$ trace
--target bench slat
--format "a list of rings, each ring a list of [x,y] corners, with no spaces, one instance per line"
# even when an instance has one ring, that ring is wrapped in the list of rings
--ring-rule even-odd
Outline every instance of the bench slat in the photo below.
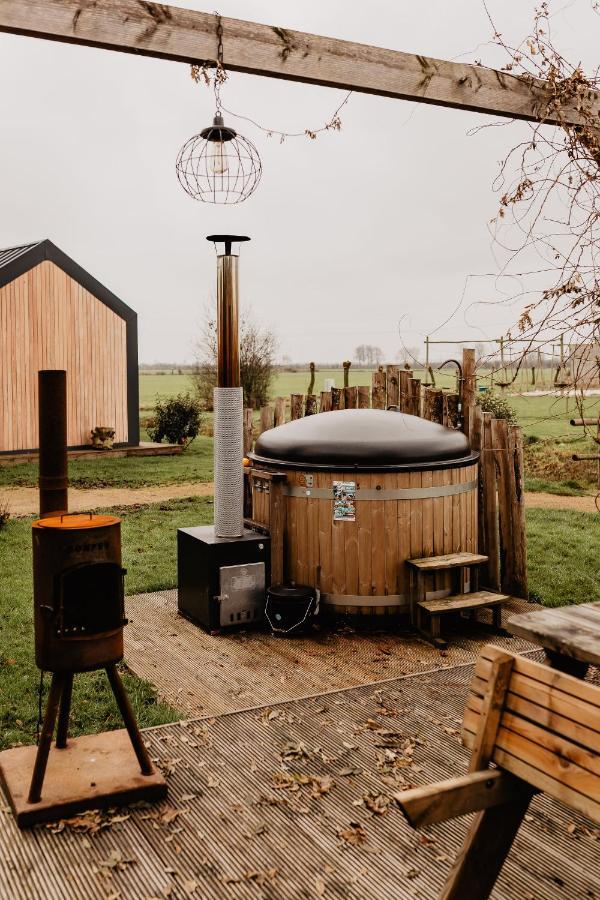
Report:
[[[573,742],[589,749],[593,752],[600,754],[600,731],[588,727],[561,715],[555,708],[551,709],[537,704],[513,692],[508,692],[506,696],[506,709],[510,712],[539,724],[552,732],[557,732]],[[482,694],[477,691],[472,691],[469,695],[467,701],[467,707],[480,715],[483,704]]]
[[[594,787],[600,799],[600,756],[587,748],[574,743],[565,738],[513,713],[505,710],[501,716],[496,743],[503,743],[506,749],[533,765],[537,762],[541,750],[545,760],[549,763],[548,753],[553,758],[552,765],[559,768],[566,778],[572,768],[576,776],[584,777],[587,772],[594,777],[590,790]],[[469,731],[477,731],[480,714],[467,707],[462,726]]]
[[[576,789],[563,778],[563,774],[559,767],[538,768],[516,756],[504,746],[504,729],[499,729],[498,742],[494,751],[493,760],[500,768],[520,778],[536,788],[563,802],[567,805],[583,813],[595,822],[600,823],[600,802],[596,799],[600,797],[600,780],[586,772],[585,779],[570,778],[571,782],[575,781],[579,786],[586,783],[593,786],[589,795]],[[475,740],[475,733],[465,730],[462,734],[466,747],[472,747]],[[546,755],[552,760],[552,754]]]
[[[513,670],[513,676],[522,675],[549,687],[563,692],[593,706],[600,707],[600,688],[592,684],[552,668],[546,664],[542,664],[524,657],[516,655]],[[491,662],[500,655],[504,655],[507,651],[490,644],[484,647],[476,663],[475,670],[476,674],[487,679],[491,670]]]
[[[513,679],[510,686],[510,692],[530,701],[547,710],[558,713],[566,718],[579,723],[584,722],[587,727],[600,733],[600,708],[583,699],[579,699],[559,690],[554,690],[549,686],[530,678],[513,673]],[[487,687],[488,680],[475,677],[470,690],[483,696]],[[480,685],[484,686],[482,691]]]

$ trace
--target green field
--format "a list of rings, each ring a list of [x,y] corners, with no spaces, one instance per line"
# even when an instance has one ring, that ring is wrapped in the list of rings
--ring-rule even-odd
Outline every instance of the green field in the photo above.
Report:
[[[191,390],[192,384],[191,378],[185,374],[150,374],[140,372],[140,410],[146,412],[151,411],[154,407],[157,395],[164,397]],[[273,398],[280,396],[288,396],[293,393],[307,393],[310,379],[309,370],[301,371],[284,371],[276,373],[271,393]],[[324,389],[324,383],[327,378],[333,378],[337,387],[343,386],[343,370],[339,368],[319,370],[316,374],[314,392],[318,394]],[[351,386],[371,385],[372,370],[351,368],[349,382]],[[449,388],[455,384],[455,378],[451,371],[436,373],[436,382],[441,387]],[[424,372],[416,371],[415,377],[424,377]]]
[[[543,437],[577,439],[581,437],[581,430],[569,426],[569,419],[580,417],[574,399],[552,396],[541,396],[529,397],[506,394],[507,399],[514,407],[525,434]],[[140,378],[140,409],[147,413],[153,409],[157,394],[163,397],[191,389],[191,381],[188,375],[162,375],[141,373]],[[272,396],[288,396],[293,393],[307,393],[310,376],[309,371],[285,371],[276,374],[273,385]],[[330,369],[317,372],[315,383],[315,394],[323,390],[325,378],[334,378],[337,386],[343,385],[343,374],[341,369]],[[350,385],[371,384],[371,370],[350,369]],[[585,416],[597,416],[600,410],[600,395],[585,398]],[[452,372],[436,373],[436,381],[440,387],[450,388],[456,383]],[[424,371],[415,371],[415,377],[424,377]]]

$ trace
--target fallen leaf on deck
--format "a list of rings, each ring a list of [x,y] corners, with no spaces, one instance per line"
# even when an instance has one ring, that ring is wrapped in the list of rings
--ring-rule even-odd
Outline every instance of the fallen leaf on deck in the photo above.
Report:
[[[128,866],[138,862],[133,858],[129,857],[125,857],[120,849],[116,848],[111,851],[108,859],[98,862],[98,865],[103,868],[112,870],[117,869],[119,870],[124,869]]]
[[[354,822],[350,822],[346,828],[339,828],[337,831],[337,835],[341,842],[354,846],[358,846],[364,843],[367,839],[366,831],[364,829],[359,823]]]
[[[303,759],[307,759],[311,756],[302,742],[295,743],[289,742],[291,743],[286,744],[280,754],[282,760]]]
[[[362,798],[365,806],[368,808],[373,815],[384,815],[388,813],[391,802],[391,798],[387,795],[379,793],[370,792]]]
[[[324,879],[319,876],[315,882],[315,892],[318,897],[324,897],[326,889],[326,885]]]
[[[328,774],[324,776],[309,776],[312,784],[312,796],[319,796],[329,792],[334,785],[334,781]]]

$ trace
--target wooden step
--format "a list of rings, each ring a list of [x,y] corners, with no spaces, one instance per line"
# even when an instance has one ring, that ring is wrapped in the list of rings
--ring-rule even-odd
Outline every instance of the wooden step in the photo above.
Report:
[[[418,607],[435,616],[450,612],[495,606],[509,600],[511,596],[484,590],[474,592],[452,595],[442,598],[422,601],[418,603]]]
[[[414,559],[407,560],[407,564],[421,571],[438,571],[482,564],[488,562],[488,556],[481,554],[477,554],[465,552]]]

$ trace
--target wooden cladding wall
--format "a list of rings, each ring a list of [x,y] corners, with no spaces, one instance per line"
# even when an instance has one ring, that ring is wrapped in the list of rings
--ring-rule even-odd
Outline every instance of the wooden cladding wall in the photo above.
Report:
[[[99,424],[115,428],[115,443],[127,443],[128,436],[126,322],[52,262],[44,261],[0,289],[0,452],[36,449],[38,445],[37,373],[40,368],[67,369],[68,421],[68,446],[90,445],[90,430]]]

